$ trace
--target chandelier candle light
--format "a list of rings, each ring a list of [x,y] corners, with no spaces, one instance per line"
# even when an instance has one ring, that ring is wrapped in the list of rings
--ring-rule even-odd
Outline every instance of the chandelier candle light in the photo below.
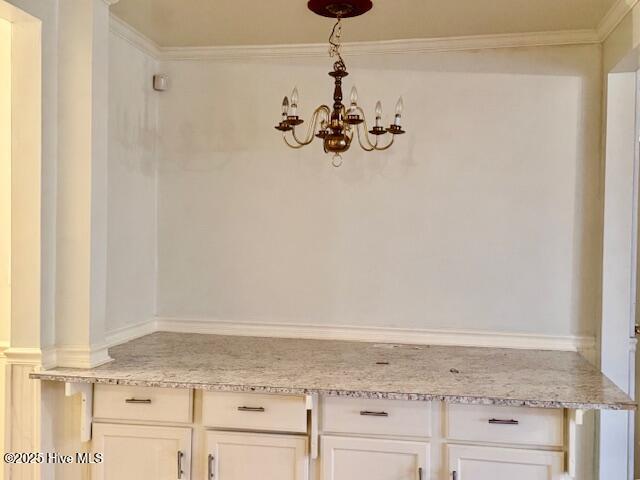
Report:
[[[382,103],[378,101],[375,108],[375,121],[372,129],[368,129],[364,111],[358,104],[358,95],[355,85],[351,90],[349,108],[343,104],[342,79],[348,75],[340,50],[341,46],[341,19],[363,14],[372,8],[371,0],[309,0],[308,5],[309,9],[320,15],[337,19],[329,38],[329,56],[338,58],[329,74],[334,80],[333,109],[324,104],[316,108],[311,117],[305,136],[300,138],[295,129],[305,121],[298,116],[298,89],[294,88],[290,99],[286,96],[282,103],[282,119],[275,128],[283,133],[283,139],[289,147],[297,149],[310,144],[316,137],[322,140],[325,153],[333,153],[332,164],[337,167],[342,164],[341,154],[348,150],[355,135],[361,148],[367,151],[386,150],[392,146],[396,135],[403,134],[402,123],[403,99],[397,101],[394,122],[385,128],[382,123]],[[382,141],[378,140],[387,133],[392,137]]]

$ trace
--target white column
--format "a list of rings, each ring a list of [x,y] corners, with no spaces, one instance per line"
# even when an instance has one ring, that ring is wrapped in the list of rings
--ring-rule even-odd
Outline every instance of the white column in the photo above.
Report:
[[[93,367],[109,361],[105,337],[107,224],[107,162],[109,3],[104,0],[59,0],[58,133],[58,171],[56,307],[56,328],[57,362],[58,366]]]

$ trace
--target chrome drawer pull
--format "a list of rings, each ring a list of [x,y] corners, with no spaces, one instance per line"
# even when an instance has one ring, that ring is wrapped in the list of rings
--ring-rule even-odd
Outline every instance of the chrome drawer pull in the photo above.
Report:
[[[263,407],[254,407],[241,406],[237,407],[238,411],[249,412],[265,412],[265,408]]]
[[[177,454],[177,470],[178,474],[177,479],[181,479],[184,472],[182,466],[182,462],[184,454],[182,451],[178,451]]]
[[[388,417],[389,416],[388,412],[382,411],[370,411],[362,410],[364,411],[360,411],[360,415],[365,416]]]
[[[452,480],[457,480],[458,478],[457,473],[458,472],[454,471],[452,473]]]
[[[492,418],[488,420],[489,425],[490,424],[505,425],[519,425],[519,421],[517,420],[510,419],[510,420]]]
[[[153,400],[149,399],[145,399],[127,398],[129,399],[125,399],[125,403],[132,404],[151,404]]]

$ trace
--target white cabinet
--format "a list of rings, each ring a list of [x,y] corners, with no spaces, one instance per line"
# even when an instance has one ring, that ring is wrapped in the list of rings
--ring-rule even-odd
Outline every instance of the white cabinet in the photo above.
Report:
[[[374,480],[426,480],[430,479],[429,444],[424,442],[351,437],[323,436],[321,441],[322,471],[322,480],[355,480],[359,479]]]
[[[327,397],[315,403],[309,416],[305,397],[242,393],[205,392],[194,399],[190,391],[140,387],[100,386],[95,391],[92,452],[104,454],[104,462],[92,465],[91,480],[190,480],[193,471],[193,480],[309,480],[311,470],[316,480],[564,480],[565,449],[570,451],[565,440],[563,411],[490,406],[446,405],[436,403]],[[310,456],[308,427],[314,444],[320,438],[319,458]]]
[[[207,463],[205,471],[207,480],[307,480],[308,474],[307,437],[303,436],[209,431],[207,435]]]
[[[492,447],[448,445],[448,459],[449,472],[453,480],[560,480],[564,478],[564,454],[560,452],[555,452]]]
[[[191,428],[179,427],[165,427],[96,423],[93,427],[93,451],[97,453],[103,453],[103,462],[92,466],[91,480],[138,480],[142,479],[165,480],[190,480],[191,444]]]

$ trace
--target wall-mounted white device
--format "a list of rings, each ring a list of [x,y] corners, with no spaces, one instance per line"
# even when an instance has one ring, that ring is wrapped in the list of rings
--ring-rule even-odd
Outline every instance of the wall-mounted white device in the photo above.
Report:
[[[153,77],[153,86],[154,90],[159,91],[165,91],[168,89],[169,85],[169,79],[167,75],[159,74],[155,74]]]

